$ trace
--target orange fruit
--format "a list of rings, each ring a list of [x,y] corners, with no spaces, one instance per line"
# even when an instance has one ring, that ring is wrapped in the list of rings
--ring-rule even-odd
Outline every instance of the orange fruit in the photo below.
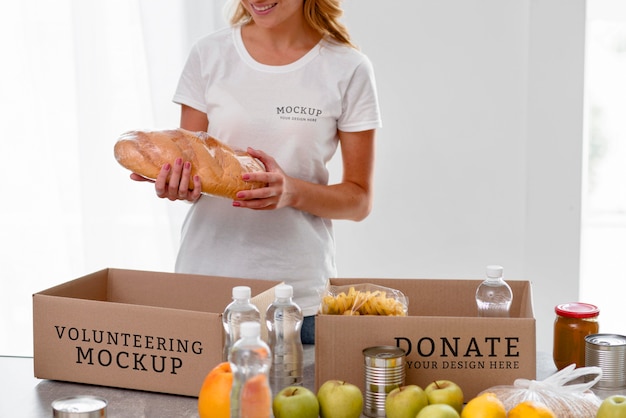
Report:
[[[233,380],[233,376],[229,362],[222,362],[209,372],[205,378],[198,397],[198,410],[200,418],[230,418],[230,394]]]
[[[494,393],[486,392],[470,400],[464,407],[461,413],[461,418],[507,418],[506,410],[503,403],[498,399]]]
[[[530,401],[523,401],[511,409],[508,414],[508,418],[557,418],[554,412],[546,406],[538,402]]]

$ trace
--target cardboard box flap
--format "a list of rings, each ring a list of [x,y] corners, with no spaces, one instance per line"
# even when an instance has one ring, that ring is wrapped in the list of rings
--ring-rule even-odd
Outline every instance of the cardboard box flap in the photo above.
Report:
[[[39,294],[60,297],[104,301],[108,300],[108,271],[105,269],[50,288],[37,293]]]
[[[274,295],[273,287],[283,282],[263,280],[230,278],[223,277],[131,270],[108,268],[42,291],[37,294],[51,296],[138,305],[206,312],[222,313],[227,304],[231,302],[232,287],[244,285],[250,287],[253,295],[252,301],[260,309],[264,309],[273,301]]]
[[[232,300],[232,287],[237,286],[250,286],[253,297],[253,303],[265,304],[266,307],[273,299],[273,287],[281,282],[272,281],[174,273],[156,273],[146,271],[109,269],[109,301],[131,304],[165,307],[177,309],[184,309],[222,313],[225,308]],[[271,300],[267,303],[268,293]],[[181,281],[186,282],[183,286]]]

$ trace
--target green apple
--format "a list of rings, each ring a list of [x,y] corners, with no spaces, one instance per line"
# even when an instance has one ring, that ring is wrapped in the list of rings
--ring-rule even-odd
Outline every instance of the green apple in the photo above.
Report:
[[[626,418],[626,396],[617,394],[606,397],[602,402],[596,414],[596,418]]]
[[[350,383],[338,380],[328,380],[322,384],[318,390],[317,395],[320,407],[320,418],[360,418],[363,407],[363,395],[359,387]]]
[[[301,386],[288,386],[280,391],[273,399],[272,407],[273,413],[275,418],[318,418],[319,414],[319,404],[316,395],[310,390]]]
[[[459,385],[449,380],[436,380],[428,385],[425,389],[429,402],[429,404],[446,404],[452,406],[460,415],[464,401],[464,396],[462,390]]]
[[[428,405],[428,398],[425,391],[419,385],[406,385],[392,390],[387,396],[385,402],[385,412],[387,418],[414,418],[421,409]]]
[[[449,405],[445,404],[431,404],[421,409],[415,418],[460,418],[460,416],[456,409]]]

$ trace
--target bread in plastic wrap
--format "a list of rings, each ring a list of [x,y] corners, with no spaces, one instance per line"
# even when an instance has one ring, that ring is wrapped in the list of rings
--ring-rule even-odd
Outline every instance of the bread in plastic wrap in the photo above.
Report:
[[[185,162],[191,162],[191,177],[189,183],[189,190],[194,188],[193,178],[196,174],[200,176],[202,187],[202,193],[229,198],[235,198],[237,191],[264,187],[265,183],[255,182],[247,182],[242,179],[242,174],[254,172],[265,172],[265,167],[260,162],[244,151],[233,149],[205,132],[194,132],[182,129],[143,131],[138,130],[126,132],[119,137],[114,147],[114,155],[119,164],[135,173],[152,180],[156,179],[163,165],[167,163],[174,163],[178,157]]]

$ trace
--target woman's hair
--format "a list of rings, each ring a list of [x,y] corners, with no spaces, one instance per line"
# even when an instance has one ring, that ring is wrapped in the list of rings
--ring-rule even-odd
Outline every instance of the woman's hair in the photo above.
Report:
[[[343,15],[343,11],[340,6],[341,0],[304,0],[304,17],[307,23],[325,37],[329,37],[336,42],[353,47],[356,47],[351,41],[347,28],[339,22],[339,18]],[[243,6],[240,0],[230,0],[230,7],[226,9],[228,19],[232,25],[248,22],[252,17]]]

